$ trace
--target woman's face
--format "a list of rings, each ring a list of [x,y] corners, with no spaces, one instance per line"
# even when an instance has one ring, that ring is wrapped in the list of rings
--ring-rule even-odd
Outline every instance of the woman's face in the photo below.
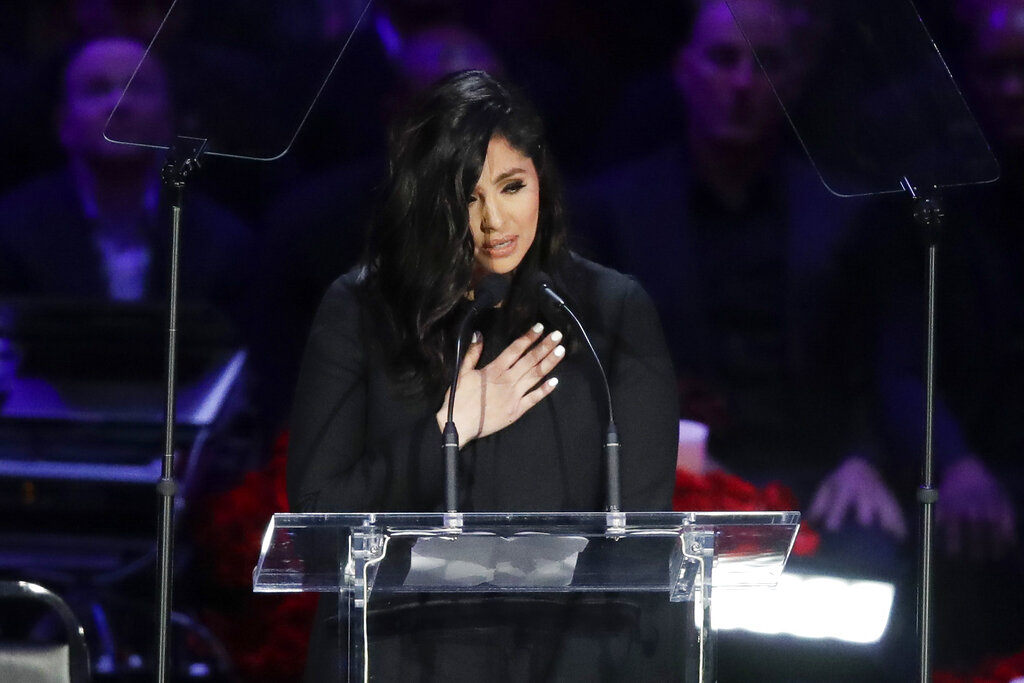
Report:
[[[469,200],[469,222],[474,244],[475,277],[489,273],[508,274],[516,269],[534,242],[537,233],[540,193],[539,180],[533,161],[511,146],[504,138],[495,136],[490,140],[480,176]]]

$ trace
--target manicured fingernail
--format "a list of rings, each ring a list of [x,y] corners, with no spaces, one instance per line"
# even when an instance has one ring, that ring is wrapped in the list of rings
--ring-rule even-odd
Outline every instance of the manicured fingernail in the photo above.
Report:
[[[560,358],[560,357],[564,356],[565,352],[565,350],[564,346],[560,345],[555,348],[553,352],[555,356]]]
[[[556,330],[550,336],[551,341],[557,343],[561,341],[563,337],[562,331]]]
[[[471,344],[475,344],[478,343],[481,339],[481,335],[478,331],[474,331],[471,338]]]
[[[538,322],[532,327],[532,331],[539,334],[539,333],[543,331],[544,327],[543,324]]]
[[[546,384],[550,387],[553,388],[557,386],[558,382],[559,381],[557,377],[553,377],[548,380]]]

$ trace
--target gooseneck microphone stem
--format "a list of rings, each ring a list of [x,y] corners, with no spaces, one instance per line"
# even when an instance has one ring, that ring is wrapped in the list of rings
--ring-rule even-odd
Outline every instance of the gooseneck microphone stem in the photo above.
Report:
[[[462,343],[469,321],[473,319],[479,311],[496,306],[506,297],[510,284],[508,278],[492,272],[484,277],[477,285],[474,291],[474,300],[464,315],[457,330],[454,362],[448,395],[447,418],[442,434],[442,452],[445,469],[445,508],[448,513],[456,513],[458,506],[458,477],[459,437],[454,420],[454,405],[462,359]]]
[[[621,498],[620,489],[620,443],[613,415],[613,407],[610,388],[604,368],[594,347],[582,324],[561,296],[554,292],[548,284],[542,281],[539,286],[543,295],[553,302],[556,307],[567,315],[585,342],[599,370],[606,396],[608,415],[608,424],[603,449],[606,465],[607,512],[616,513],[620,511]]]

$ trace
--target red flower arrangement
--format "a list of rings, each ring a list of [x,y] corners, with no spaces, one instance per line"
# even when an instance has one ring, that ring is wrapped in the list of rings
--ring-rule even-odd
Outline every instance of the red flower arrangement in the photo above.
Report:
[[[216,561],[211,568],[217,582],[225,588],[252,588],[252,571],[261,545],[263,532],[273,513],[287,511],[288,505],[285,487],[285,473],[287,437],[283,435],[275,443],[271,460],[264,469],[247,473],[242,482],[233,488],[207,500],[204,507],[203,524],[195,530],[196,541],[202,546],[215,552]]]
[[[201,551],[211,595],[207,608],[200,617],[209,629],[219,637],[230,654],[241,679],[253,683],[268,683],[299,680],[304,667],[310,631],[317,600],[316,594],[252,594],[252,571],[258,557],[264,531],[273,513],[288,511],[285,481],[287,434],[282,434],[275,442],[271,460],[264,469],[248,473],[238,486],[206,500],[199,518],[203,521],[193,531],[196,544]]]
[[[1024,679],[1024,651],[1007,656],[986,660],[974,674],[960,675],[948,672],[936,672],[933,677],[933,683],[1010,683],[1014,681]]]
[[[705,474],[697,474],[684,469],[676,469],[676,484],[673,497],[673,509],[679,511],[785,511],[798,509],[798,502],[792,491],[780,483],[774,482],[759,488],[742,479],[719,470],[713,470]],[[813,555],[819,547],[821,537],[806,524],[802,523],[792,551],[797,555]]]

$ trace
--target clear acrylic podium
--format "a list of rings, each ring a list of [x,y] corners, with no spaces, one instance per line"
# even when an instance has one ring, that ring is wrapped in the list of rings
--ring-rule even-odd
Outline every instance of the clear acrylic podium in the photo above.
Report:
[[[373,619],[368,619],[374,600],[424,594],[487,596],[500,601],[524,596],[580,594],[645,594],[672,609],[686,610],[687,636],[677,645],[684,661],[680,681],[715,681],[715,634],[711,626],[712,591],[774,587],[786,563],[799,526],[799,512],[628,512],[624,513],[481,513],[275,514],[267,529],[254,575],[255,592],[315,592],[339,594],[339,616],[348,655],[339,668],[339,681],[378,681],[370,672],[374,656]]]

